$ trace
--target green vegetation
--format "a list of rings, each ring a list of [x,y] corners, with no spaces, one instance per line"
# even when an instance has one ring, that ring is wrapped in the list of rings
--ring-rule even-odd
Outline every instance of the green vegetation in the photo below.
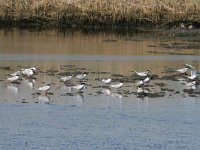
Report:
[[[43,25],[76,26],[123,26],[127,27],[136,26],[144,26],[151,27],[160,26],[172,23],[189,22],[200,23],[200,0],[0,0],[0,24],[6,24],[31,25],[35,26],[39,25]]]

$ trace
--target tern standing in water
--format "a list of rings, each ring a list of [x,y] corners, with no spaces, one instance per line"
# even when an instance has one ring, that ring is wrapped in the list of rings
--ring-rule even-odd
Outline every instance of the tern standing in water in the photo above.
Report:
[[[76,78],[81,80],[85,78],[86,78],[87,74],[85,73],[83,74],[78,74],[77,73]]]
[[[83,84],[79,84],[72,87],[74,89],[79,91],[85,88],[85,84],[81,83]]]
[[[49,83],[48,85],[40,87],[38,90],[41,92],[44,92],[46,95],[48,90],[49,91],[51,86],[50,85]]]
[[[108,79],[104,79],[100,80],[105,84],[107,84],[111,83],[112,79],[110,78],[106,78]]]
[[[138,72],[134,71],[138,76],[142,77],[146,77],[150,72],[151,71],[147,70],[144,72]]]
[[[122,87],[123,85],[124,84],[120,82],[120,83],[110,85],[110,87],[114,88],[118,88],[117,89]]]
[[[60,80],[64,82],[68,81],[72,79],[72,76],[70,74],[69,76],[65,76],[60,78]]]

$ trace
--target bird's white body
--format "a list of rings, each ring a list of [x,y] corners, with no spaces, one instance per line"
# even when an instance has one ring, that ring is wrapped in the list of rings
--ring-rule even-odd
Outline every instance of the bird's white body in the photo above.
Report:
[[[190,29],[193,29],[193,25],[190,25],[189,24],[188,29],[192,30]]]
[[[185,23],[181,23],[180,25],[180,29],[185,29],[186,28],[184,24]]]
[[[147,77],[143,80],[141,80],[137,82],[137,85],[140,86],[144,85],[146,82],[146,84],[150,82],[150,77]]]
[[[32,69],[23,69],[22,72],[22,74],[28,77],[34,76],[33,75],[34,73]]]
[[[123,83],[116,83],[118,84],[114,84],[110,85],[110,87],[115,88],[121,88],[123,85]]]
[[[19,71],[15,72],[9,75],[13,77],[21,74],[21,73],[22,72]]]
[[[80,79],[84,79],[87,75],[88,74],[79,74],[75,76],[77,77],[76,78]]]
[[[151,71],[148,70],[144,72],[138,72],[134,71],[138,76],[142,77],[146,77],[149,73]]]
[[[150,81],[150,77],[148,77],[144,79],[143,82],[145,83],[149,83]]]
[[[176,71],[182,74],[186,73],[188,70],[188,68],[186,67],[179,69]]]
[[[102,79],[102,82],[106,84],[109,84],[110,83],[112,79],[110,78],[106,78],[108,79]]]
[[[43,86],[38,89],[38,90],[42,92],[46,92],[50,89],[50,85],[45,85],[47,86]]]
[[[69,79],[73,79],[72,78],[71,74],[70,76],[65,76],[60,78],[61,80],[61,81],[65,82],[71,80]]]
[[[19,75],[18,75],[11,77],[7,78],[8,81],[13,82],[17,81],[19,79]]]
[[[72,87],[72,88],[76,90],[80,90],[84,88],[86,86],[83,84],[78,84],[80,85],[76,85]]]

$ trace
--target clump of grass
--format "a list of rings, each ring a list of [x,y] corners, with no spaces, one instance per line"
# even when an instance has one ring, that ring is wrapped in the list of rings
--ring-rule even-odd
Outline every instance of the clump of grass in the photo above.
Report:
[[[200,0],[146,0],[0,0],[0,20],[6,21],[19,22],[23,23],[27,21],[27,23],[34,22],[43,24],[47,23],[63,25],[68,25],[85,26],[89,25],[100,26],[127,26],[152,25],[152,26],[165,24],[167,23],[188,20],[186,21],[200,22]]]

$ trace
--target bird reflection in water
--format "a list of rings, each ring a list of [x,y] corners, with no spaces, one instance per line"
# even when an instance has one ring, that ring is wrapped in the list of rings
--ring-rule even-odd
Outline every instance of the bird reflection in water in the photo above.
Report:
[[[72,93],[72,86],[69,86],[65,85],[60,88],[60,89],[68,93]]]
[[[8,91],[12,93],[17,95],[19,90],[16,84],[11,84],[7,85],[7,87]]]
[[[34,87],[35,81],[34,79],[26,79],[28,80],[24,80],[24,83],[31,89],[35,88]]]
[[[75,101],[76,105],[82,105],[84,100],[84,96],[82,94],[78,93],[76,93],[73,97]]]
[[[104,95],[109,96],[111,94],[111,90],[107,88],[103,88],[101,91]]]
[[[113,93],[112,92],[111,97],[116,98],[122,99],[123,97],[121,94],[117,93]]]
[[[46,95],[39,95],[38,99],[40,103],[44,103],[49,104],[50,101],[50,97]]]

